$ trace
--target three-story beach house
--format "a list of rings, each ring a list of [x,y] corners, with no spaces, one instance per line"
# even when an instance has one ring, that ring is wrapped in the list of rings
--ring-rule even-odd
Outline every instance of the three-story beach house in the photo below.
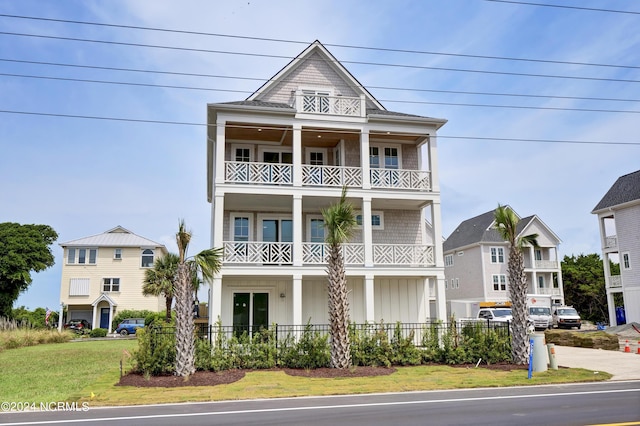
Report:
[[[224,248],[223,267],[211,284],[209,304],[209,321],[248,330],[277,323],[292,325],[328,323],[327,278],[327,248],[321,211],[339,200],[343,187],[347,187],[347,199],[356,209],[358,226],[354,237],[343,246],[352,322],[423,322],[431,318],[445,319],[444,278],[436,132],[447,120],[388,111],[344,67],[320,42],[316,41],[244,101],[208,104],[208,199],[211,205],[212,246]]]

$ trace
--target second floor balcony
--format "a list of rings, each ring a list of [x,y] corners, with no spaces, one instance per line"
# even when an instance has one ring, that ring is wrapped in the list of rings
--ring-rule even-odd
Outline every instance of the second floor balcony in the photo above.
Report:
[[[292,265],[294,256],[293,243],[289,242],[250,242],[228,241],[223,243],[224,248],[223,263],[234,264],[283,265]],[[372,244],[373,264],[377,266],[411,266],[430,267],[435,266],[434,249],[433,245],[399,244]],[[323,243],[302,242],[302,261],[304,265],[328,264],[329,246]],[[345,265],[363,266],[365,262],[365,245],[360,243],[348,243],[342,245],[342,253]]]
[[[613,275],[608,277],[608,287],[611,288],[622,288],[622,280],[620,275]]]
[[[293,186],[293,176],[294,172],[292,164],[231,161],[225,161],[225,181],[229,183],[278,185]],[[363,184],[363,173],[361,168],[357,167],[314,165],[302,164],[302,186],[343,187],[343,186],[361,188]],[[369,173],[371,188],[392,188],[419,191],[431,191],[431,175],[429,171],[415,170],[372,168]]]

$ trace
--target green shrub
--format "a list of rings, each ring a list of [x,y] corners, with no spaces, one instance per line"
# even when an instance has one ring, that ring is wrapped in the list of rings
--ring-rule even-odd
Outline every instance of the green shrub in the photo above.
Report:
[[[392,365],[393,349],[390,344],[387,330],[385,324],[381,321],[377,326],[374,324],[367,324],[357,330],[354,326],[350,327],[351,351],[353,366],[382,366],[389,367]]]
[[[279,344],[278,360],[280,367],[308,369],[330,367],[330,355],[329,336],[312,330],[313,326],[308,323],[302,333],[299,339],[296,339],[294,335],[290,334]]]
[[[92,329],[89,333],[89,336],[92,338],[106,337],[107,336],[108,330],[103,328],[94,328],[96,329]]]
[[[401,323],[397,321],[391,344],[392,355],[391,360],[391,365],[420,365],[422,361],[422,355],[420,350],[414,345],[415,331],[412,329],[407,337],[402,337],[402,332]]]
[[[169,374],[173,372],[175,368],[176,349],[175,346],[175,333],[171,330],[165,330],[153,324],[146,329],[138,329],[136,333],[138,341],[138,349],[134,351],[132,355],[134,366],[134,371],[142,373],[146,375],[158,375]]]

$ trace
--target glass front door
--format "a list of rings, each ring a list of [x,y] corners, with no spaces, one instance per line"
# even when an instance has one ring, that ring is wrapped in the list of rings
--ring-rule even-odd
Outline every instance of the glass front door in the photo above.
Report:
[[[269,325],[269,317],[268,313],[269,297],[269,293],[234,293],[233,298],[233,328],[235,336],[239,336],[244,333],[252,334],[263,328],[266,329]]]
[[[262,242],[274,244],[265,244],[263,252],[263,263],[278,264],[292,262],[291,253],[292,248],[290,244],[276,244],[279,243],[291,243],[293,239],[292,219],[263,219],[262,224]]]

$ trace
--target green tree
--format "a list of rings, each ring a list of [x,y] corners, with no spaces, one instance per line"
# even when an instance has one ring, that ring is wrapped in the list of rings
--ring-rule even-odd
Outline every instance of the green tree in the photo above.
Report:
[[[595,322],[606,322],[608,318],[607,301],[604,274],[604,269],[602,261],[598,254],[581,254],[577,256],[569,256],[565,255],[561,263],[561,267],[563,280],[563,286],[566,304],[573,306],[580,314],[583,319]],[[613,264],[611,268],[612,274],[616,274],[617,264]]]
[[[11,317],[13,304],[20,294],[27,289],[32,282],[31,272],[40,272],[54,265],[54,257],[49,247],[58,239],[58,235],[49,225],[37,225],[33,224],[23,225],[16,223],[6,222],[0,224],[0,317]]]
[[[344,264],[342,253],[342,245],[350,239],[356,224],[356,220],[353,206],[345,200],[347,191],[344,187],[341,198],[338,203],[322,210],[325,226],[327,230],[326,241],[329,247],[328,274],[328,293],[329,315],[331,342],[331,368],[345,369],[351,367],[351,356],[349,330],[349,307]]]
[[[526,297],[528,288],[524,271],[524,262],[523,247],[528,244],[538,247],[537,234],[521,236],[517,229],[519,219],[511,207],[499,205],[494,213],[495,227],[503,239],[509,243],[509,253],[507,269],[509,280],[509,289],[513,317],[512,326],[512,359],[515,364],[526,364],[528,359],[527,354],[528,343],[527,334],[527,320]]]
[[[174,297],[174,288],[177,277],[177,273],[179,258],[177,254],[169,253],[168,254],[155,260],[153,268],[145,270],[145,277],[143,281],[142,293],[146,296],[159,296],[161,295],[165,297],[166,315],[166,322],[171,321],[171,310]]]
[[[195,373],[195,328],[193,315],[194,295],[194,276],[201,276],[205,281],[210,281],[219,270],[221,266],[222,250],[218,248],[205,249],[192,257],[187,257],[187,250],[193,233],[187,230],[184,221],[180,221],[176,238],[179,254],[179,259],[177,271],[177,279],[174,291],[174,296],[176,300],[176,350],[175,375],[185,377]]]

